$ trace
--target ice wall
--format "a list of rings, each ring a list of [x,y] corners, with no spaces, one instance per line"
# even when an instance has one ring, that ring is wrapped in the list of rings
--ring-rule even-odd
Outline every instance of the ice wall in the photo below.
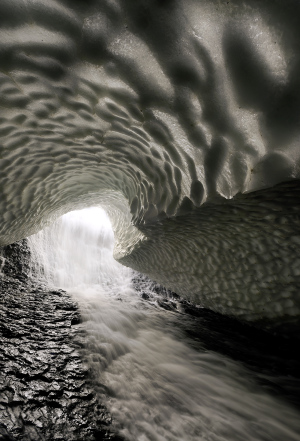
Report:
[[[220,272],[223,256],[218,257],[208,274],[209,302],[199,290],[203,258],[194,253],[182,271],[182,250],[187,238],[203,232],[198,218],[189,215],[205,203],[217,205],[241,192],[252,192],[300,177],[299,157],[300,67],[300,5],[297,0],[206,0],[59,0],[0,0],[0,131],[1,137],[0,174],[0,243],[4,245],[36,232],[56,217],[72,209],[99,204],[107,210],[113,222],[117,239],[115,256],[162,281],[173,281],[172,287],[218,310],[222,296],[217,280],[226,280],[227,272]],[[270,271],[277,285],[298,287],[295,275],[278,280],[278,264],[289,269],[297,257],[296,242],[289,239],[298,234],[298,227],[287,214],[282,222],[291,226],[279,234],[293,251],[282,257],[280,246],[266,245],[263,252],[274,264]],[[159,257],[140,250],[148,249],[150,225],[168,224],[168,218],[177,219],[185,219],[186,235],[178,235],[170,256],[167,245],[173,237],[166,225],[161,233]],[[299,314],[299,300],[290,294],[285,298],[292,301],[288,308],[278,301],[273,288],[268,291],[273,306],[267,314],[264,303],[255,309],[255,315]],[[243,281],[233,297],[238,299],[242,290],[249,300],[254,294],[248,288],[263,278],[246,269]],[[299,205],[293,192],[291,205],[276,204],[277,211],[294,212]],[[234,305],[226,300],[222,312],[249,309],[249,302]],[[214,217],[206,226],[212,235],[216,221]],[[241,218],[231,216],[230,225],[237,226]],[[180,272],[182,283],[176,284],[172,275]],[[268,228],[272,233],[274,220],[270,214]],[[259,296],[267,298],[260,281]],[[207,244],[206,259],[211,259],[210,248]],[[179,263],[170,267],[170,259]]]

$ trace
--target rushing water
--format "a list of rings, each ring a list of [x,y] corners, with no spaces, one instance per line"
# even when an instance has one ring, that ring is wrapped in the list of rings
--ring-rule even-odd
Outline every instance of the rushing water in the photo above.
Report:
[[[32,251],[38,264],[36,268],[48,283],[68,290],[79,303],[87,335],[83,353],[93,372],[94,386],[102,402],[106,405],[113,417],[114,428],[128,441],[279,441],[300,440],[300,414],[294,402],[299,386],[299,381],[293,377],[285,364],[285,374],[276,372],[277,358],[271,355],[271,367],[259,373],[240,361],[237,348],[233,349],[234,357],[227,356],[215,348],[228,346],[228,335],[211,331],[208,344],[206,326],[194,317],[160,308],[155,294],[149,291],[150,301],[144,300],[132,285],[133,272],[117,263],[112,257],[113,235],[109,219],[100,208],[93,208],[67,214],[52,226],[30,238]],[[235,344],[244,350],[249,340],[245,339]],[[224,345],[219,341],[224,335]],[[229,342],[230,347],[236,343]]]

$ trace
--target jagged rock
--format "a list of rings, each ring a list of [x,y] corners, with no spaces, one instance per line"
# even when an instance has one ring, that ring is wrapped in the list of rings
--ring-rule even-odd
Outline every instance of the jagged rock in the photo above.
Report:
[[[25,240],[1,250],[6,259],[0,283],[0,441],[7,441],[71,441],[108,440],[117,439],[108,431],[111,419],[106,410],[98,401],[89,385],[88,369],[82,361],[73,337],[84,332],[80,326],[80,318],[77,306],[64,290],[47,290],[30,277],[28,264],[29,254]],[[19,280],[15,279],[19,275]]]

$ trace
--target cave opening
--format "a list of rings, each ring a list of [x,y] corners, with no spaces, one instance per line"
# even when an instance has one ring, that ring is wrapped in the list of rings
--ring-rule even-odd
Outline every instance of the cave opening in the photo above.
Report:
[[[32,272],[39,278],[43,279],[47,284],[58,288],[69,289],[93,287],[99,289],[109,286],[110,290],[121,290],[122,282],[126,287],[131,271],[120,264],[113,259],[114,235],[110,220],[104,209],[98,206],[68,212],[59,218],[49,226],[28,238],[28,242],[32,257]]]

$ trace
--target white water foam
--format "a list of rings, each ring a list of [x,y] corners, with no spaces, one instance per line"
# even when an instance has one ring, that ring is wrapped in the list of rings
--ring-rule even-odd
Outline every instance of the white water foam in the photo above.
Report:
[[[100,208],[95,208],[70,213],[64,216],[51,227],[30,238],[30,246],[38,264],[35,268],[49,283],[68,290],[79,303],[87,336],[83,353],[93,373],[96,392],[112,414],[114,428],[129,441],[299,441],[299,415],[295,409],[258,385],[249,371],[238,363],[215,352],[206,350],[199,345],[197,351],[182,329],[182,317],[176,313],[159,309],[156,305],[142,300],[131,285],[132,272],[115,261],[112,256],[113,235],[108,218]]]

